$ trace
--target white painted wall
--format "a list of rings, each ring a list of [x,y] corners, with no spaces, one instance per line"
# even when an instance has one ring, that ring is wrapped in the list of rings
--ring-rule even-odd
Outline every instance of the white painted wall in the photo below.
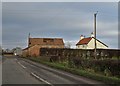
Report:
[[[89,41],[87,49],[94,49],[95,48],[94,44],[95,40],[93,37],[90,42]],[[103,44],[96,40],[97,48],[103,49],[107,49],[109,47],[107,47]]]
[[[76,48],[79,49],[87,49],[87,46],[89,45],[77,45]]]

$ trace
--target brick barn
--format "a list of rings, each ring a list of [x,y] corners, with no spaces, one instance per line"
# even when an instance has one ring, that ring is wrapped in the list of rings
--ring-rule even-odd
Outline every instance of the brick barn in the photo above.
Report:
[[[64,42],[62,38],[28,38],[28,47],[24,49],[23,50],[23,55],[24,57],[29,56],[34,56],[35,57],[40,56],[40,49],[43,48],[64,48]]]

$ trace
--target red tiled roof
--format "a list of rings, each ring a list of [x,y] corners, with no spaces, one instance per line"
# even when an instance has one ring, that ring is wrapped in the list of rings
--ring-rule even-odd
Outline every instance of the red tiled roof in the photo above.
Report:
[[[96,39],[93,37],[87,37],[89,38],[84,38],[77,43],[76,45],[79,45],[88,44],[92,38]],[[100,41],[101,40],[95,39],[98,41],[107,47],[109,47],[107,45]]]
[[[36,45],[64,45],[63,39],[61,38],[29,38],[29,41],[31,46]]]
[[[90,38],[84,38],[77,43],[76,45],[88,44],[92,38],[93,37],[88,37]]]

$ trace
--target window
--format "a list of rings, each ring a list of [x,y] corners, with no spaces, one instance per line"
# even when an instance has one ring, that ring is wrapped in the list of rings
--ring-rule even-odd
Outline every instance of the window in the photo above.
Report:
[[[83,48],[87,48],[87,45],[82,45]]]
[[[85,46],[86,45],[83,45],[83,49]]]

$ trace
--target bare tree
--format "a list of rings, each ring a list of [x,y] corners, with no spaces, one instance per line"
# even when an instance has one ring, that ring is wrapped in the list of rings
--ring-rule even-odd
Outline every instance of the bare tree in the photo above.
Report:
[[[65,48],[71,48],[71,44],[72,45],[70,42],[66,42],[65,44]]]

